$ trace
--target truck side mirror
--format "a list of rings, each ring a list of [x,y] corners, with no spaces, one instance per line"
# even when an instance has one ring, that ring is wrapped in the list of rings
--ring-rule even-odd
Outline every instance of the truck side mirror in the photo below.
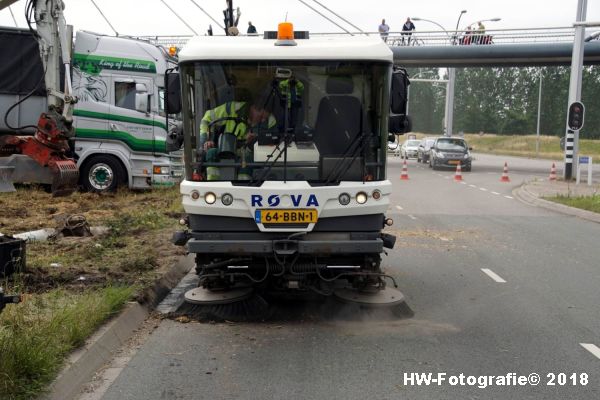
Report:
[[[167,70],[165,76],[165,109],[168,114],[176,114],[180,113],[182,108],[181,103],[181,88],[179,76],[179,73]]]
[[[399,68],[395,68],[392,74],[391,84],[390,103],[391,112],[394,114],[406,115],[408,99],[408,87],[410,84],[406,70]]]
[[[390,115],[388,121],[388,131],[397,134],[403,134],[412,131],[412,122],[410,117],[405,115]]]
[[[388,142],[392,142],[391,143],[395,142],[395,139],[396,137],[394,133],[389,133],[388,136]]]

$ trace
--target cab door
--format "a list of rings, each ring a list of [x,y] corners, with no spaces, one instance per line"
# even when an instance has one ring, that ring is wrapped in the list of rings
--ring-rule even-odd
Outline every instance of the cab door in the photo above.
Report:
[[[109,130],[114,138],[122,142],[128,146],[132,152],[154,153],[155,148],[154,121],[153,113],[151,113],[151,103],[153,94],[152,87],[152,80],[144,78],[113,77],[112,82],[112,100],[110,109]]]

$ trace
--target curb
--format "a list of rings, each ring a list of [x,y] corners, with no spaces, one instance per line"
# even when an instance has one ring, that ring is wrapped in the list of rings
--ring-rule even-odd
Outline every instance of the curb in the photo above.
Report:
[[[540,198],[534,194],[527,190],[527,183],[513,190],[513,195],[519,200],[524,203],[567,215],[573,216],[593,222],[600,223],[600,214],[589,211],[576,208],[553,202]]]
[[[162,277],[150,288],[143,293],[142,299],[144,303],[130,302],[119,315],[111,319],[97,330],[86,342],[83,346],[72,353],[66,361],[66,365],[50,386],[46,395],[40,397],[44,400],[71,400],[79,396],[84,386],[104,364],[112,359],[114,352],[123,346],[146,319],[151,311],[188,272],[193,267],[194,261],[193,256],[188,255],[183,257]]]

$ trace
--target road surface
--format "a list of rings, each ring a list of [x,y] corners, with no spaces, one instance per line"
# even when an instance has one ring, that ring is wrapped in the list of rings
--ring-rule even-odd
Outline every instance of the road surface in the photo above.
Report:
[[[399,237],[395,248],[385,259],[385,270],[395,276],[415,316],[407,319],[350,321],[335,319],[297,320],[259,324],[186,324],[163,319],[116,368],[102,390],[84,395],[82,399],[101,398],[105,400],[146,399],[459,399],[600,399],[600,225],[522,204],[512,196],[512,190],[527,179],[548,177],[548,161],[515,160],[509,166],[511,183],[500,182],[504,157],[480,156],[473,162],[473,172],[463,174],[463,183],[453,182],[453,171],[434,171],[410,159],[408,181],[400,181],[401,160],[392,156],[388,170],[395,188],[388,214],[396,223],[387,230]],[[535,382],[535,373],[541,378],[538,385],[478,387],[460,384],[460,376],[509,376],[513,373]],[[443,382],[420,386],[410,373],[446,374]],[[447,382],[453,374],[459,382],[456,386]]]

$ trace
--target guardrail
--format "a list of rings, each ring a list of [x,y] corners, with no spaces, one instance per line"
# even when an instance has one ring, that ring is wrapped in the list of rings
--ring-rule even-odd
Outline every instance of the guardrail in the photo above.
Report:
[[[516,44],[533,44],[567,42],[574,42],[574,27],[550,27],[545,28],[503,29],[489,29],[482,33],[475,31],[412,31],[410,36],[401,32],[389,32],[386,41],[390,47],[413,46],[438,46],[471,45]],[[147,40],[158,45],[183,47],[191,37],[187,35],[172,35],[170,36],[138,36],[138,38]],[[357,36],[365,35],[379,37],[379,32],[352,32],[348,33],[311,33],[311,36],[346,36],[350,35]],[[600,36],[596,36],[593,40],[600,40]],[[589,28],[588,33],[592,34],[593,30]]]

